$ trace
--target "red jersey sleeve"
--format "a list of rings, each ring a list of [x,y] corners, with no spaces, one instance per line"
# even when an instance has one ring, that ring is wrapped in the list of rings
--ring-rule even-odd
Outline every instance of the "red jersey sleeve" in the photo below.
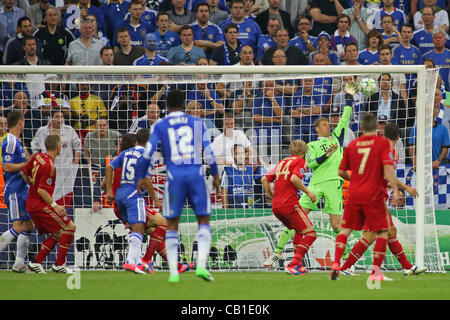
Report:
[[[306,169],[306,163],[305,159],[301,158],[300,158],[296,161],[292,174],[297,176],[301,179],[303,179]]]
[[[36,188],[45,189],[52,197],[53,191],[54,193],[55,177],[54,170],[52,165],[48,163],[46,163],[46,164],[40,167],[38,171],[39,174],[36,175],[36,180],[35,182]]]
[[[22,171],[28,178],[31,174],[31,172],[35,156],[33,155],[32,157],[22,169]]]
[[[265,176],[268,180],[269,182],[273,182],[275,180],[276,176],[276,171],[279,164],[279,162],[277,165],[273,167],[270,171],[265,174]]]
[[[385,137],[381,146],[381,152],[383,165],[392,165],[395,169],[395,165],[394,161],[395,157],[394,153],[391,149],[391,147],[389,142]]]

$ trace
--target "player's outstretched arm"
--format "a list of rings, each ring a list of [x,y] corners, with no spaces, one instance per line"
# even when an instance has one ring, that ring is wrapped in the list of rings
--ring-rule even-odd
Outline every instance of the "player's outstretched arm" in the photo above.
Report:
[[[294,186],[296,188],[300,190],[306,194],[310,198],[312,202],[316,202],[317,198],[315,194],[312,192],[305,186],[300,178],[301,177],[295,176],[297,175],[292,175],[291,178],[291,182]]]
[[[418,193],[416,189],[412,187],[408,186],[402,182],[397,178],[397,184],[399,188],[406,190],[409,194],[415,198],[417,198],[418,197]]]
[[[3,172],[17,172],[21,170],[25,166],[27,162],[22,162],[20,163],[4,163],[2,164],[2,168]]]
[[[395,174],[395,170],[393,165],[391,164],[387,164],[383,166],[384,172],[384,179],[387,180],[393,190],[393,194],[391,202],[393,206],[399,204],[400,198],[397,181],[398,181]]]

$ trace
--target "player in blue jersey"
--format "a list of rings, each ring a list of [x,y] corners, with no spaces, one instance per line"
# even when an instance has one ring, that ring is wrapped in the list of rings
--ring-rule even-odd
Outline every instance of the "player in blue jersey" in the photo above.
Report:
[[[144,147],[148,140],[149,134],[149,129],[141,129],[136,133],[137,146],[124,151],[110,163],[106,169],[105,175],[106,187],[106,199],[110,203],[115,200],[123,221],[130,225],[131,232],[129,236],[129,247],[126,262],[123,267],[125,270],[134,272],[138,274],[145,274],[144,267],[141,262],[141,251],[144,232],[144,228],[146,223],[146,209],[144,195],[136,189],[138,181],[137,171],[139,170],[138,163],[144,152]],[[120,185],[114,197],[112,186],[112,178],[113,172],[118,168],[122,168],[122,172]],[[146,190],[151,190],[150,181],[148,178],[148,171],[146,171],[142,178]]]
[[[232,0],[230,12],[231,12],[231,17],[223,21],[218,26],[224,31],[225,27],[230,23],[233,23],[237,25],[239,31],[238,38],[243,45],[247,44],[251,46],[256,53],[258,39],[262,33],[261,29],[257,23],[250,19],[246,19],[244,16],[244,0]]]
[[[4,140],[2,144],[2,163],[3,175],[5,183],[4,198],[8,209],[9,217],[9,222],[12,223],[12,227],[0,236],[0,252],[4,250],[11,242],[17,239],[17,250],[15,262],[12,269],[15,272],[26,272],[26,267],[24,260],[28,250],[29,240],[30,234],[33,229],[33,223],[29,214],[26,209],[26,201],[28,193],[28,185],[21,177],[20,172],[27,162],[26,153],[19,138],[24,128],[24,116],[22,112],[18,110],[13,110],[8,114],[7,121],[9,132]]]
[[[220,183],[215,156],[208,139],[204,133],[206,129],[201,119],[185,114],[185,100],[184,93],[178,90],[174,90],[168,93],[166,106],[169,114],[164,118],[155,123],[152,129],[151,136],[146,146],[144,154],[138,166],[137,174],[139,178],[144,178],[151,163],[151,159],[158,145],[162,145],[162,152],[167,168],[167,179],[163,202],[163,215],[167,220],[167,231],[165,240],[170,274],[169,282],[179,282],[179,276],[177,267],[178,249],[178,224],[186,199],[195,212],[199,225],[198,233],[196,237],[198,244],[198,255],[196,271],[197,276],[207,281],[215,280],[206,268],[207,260],[209,255],[211,239],[211,233],[209,223],[211,212],[210,196],[205,181],[204,170],[202,164],[204,155],[205,162],[210,165],[214,179],[213,183],[217,193],[220,193]],[[138,191],[143,190],[145,185],[145,178],[138,182]]]
[[[133,65],[140,66],[148,66],[157,65],[161,62],[163,61],[168,62],[168,60],[164,57],[159,56],[156,52],[157,45],[157,41],[156,36],[152,33],[150,33],[145,36],[143,46],[146,50],[145,49],[146,53],[140,57],[135,60],[134,59]]]

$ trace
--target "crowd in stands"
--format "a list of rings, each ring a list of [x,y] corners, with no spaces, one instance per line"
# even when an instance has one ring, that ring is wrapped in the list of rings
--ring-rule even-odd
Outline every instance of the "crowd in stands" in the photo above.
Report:
[[[236,66],[269,65],[396,65],[424,64],[429,68],[440,68],[435,97],[435,125],[433,129],[433,169],[448,161],[450,109],[443,101],[450,101],[450,39],[448,35],[450,0],[382,0],[155,0],[110,0],[106,2],[91,0],[60,1],[56,0],[23,0],[0,0],[0,62],[5,65],[103,65],[107,66],[122,65],[146,66],[159,65],[232,65]],[[159,82],[136,84],[95,84],[92,77],[76,83],[66,83],[55,74],[25,76],[26,82],[10,79],[0,81],[0,111],[4,118],[12,108],[23,110],[26,122],[23,140],[30,152],[39,150],[45,134],[55,131],[60,132],[68,154],[67,163],[86,163],[100,165],[106,156],[114,154],[121,134],[149,127],[159,118],[165,115],[165,94],[175,86],[186,91],[187,112],[203,118],[220,160],[226,169],[223,180],[224,198],[229,199],[232,172],[239,170],[243,181],[260,178],[264,162],[253,145],[269,144],[273,153],[283,156],[290,141],[299,138],[307,142],[315,140],[314,120],[322,116],[330,117],[331,126],[337,125],[345,100],[343,88],[346,82],[359,80],[361,76],[319,77],[290,80],[265,80],[262,75],[224,75],[217,80],[174,85],[168,75],[158,75]],[[379,119],[380,132],[387,121],[397,122],[402,131],[399,143],[400,163],[414,164],[415,124],[417,85],[414,75],[385,73],[373,76],[379,83],[379,91],[370,96],[359,95],[355,96],[350,128],[346,138],[346,145],[360,134],[359,119],[362,111],[374,112]],[[265,200],[244,198],[246,203]],[[249,163],[249,153],[256,160]],[[225,200],[230,207],[235,204]]]

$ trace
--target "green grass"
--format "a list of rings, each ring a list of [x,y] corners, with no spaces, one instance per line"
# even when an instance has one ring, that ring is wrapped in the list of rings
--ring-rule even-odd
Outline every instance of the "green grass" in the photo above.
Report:
[[[158,272],[152,275],[137,275],[132,273],[120,271],[111,272],[101,271],[81,271],[80,276],[80,289],[68,290],[67,285],[70,275],[50,273],[46,274],[16,274],[9,271],[0,271],[0,300],[7,300],[27,299],[36,300],[92,300],[128,299],[175,300],[289,300],[335,300],[339,299],[386,300],[450,300],[450,274],[425,274],[417,276],[407,277],[400,273],[385,273],[396,281],[390,282],[383,282],[380,289],[367,289],[367,273],[356,277],[350,277],[340,276],[338,281],[330,281],[327,273],[311,273],[300,276],[293,276],[280,272],[213,272],[216,282],[206,282],[196,277],[193,271],[180,275],[180,282],[175,284],[168,283],[168,272]]]

